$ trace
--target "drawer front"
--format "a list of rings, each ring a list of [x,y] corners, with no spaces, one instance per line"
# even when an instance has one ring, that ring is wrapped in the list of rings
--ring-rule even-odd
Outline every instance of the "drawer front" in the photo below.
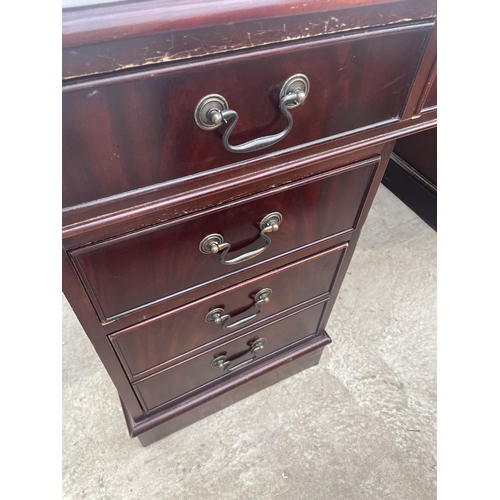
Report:
[[[187,352],[220,340],[221,337],[238,335],[242,328],[253,328],[268,318],[296,305],[329,293],[333,284],[336,273],[348,245],[344,244],[338,247],[289,265],[277,270],[230,288],[224,292],[216,294],[120,332],[109,336],[118,355],[129,376],[133,380],[161,369],[164,364]],[[219,315],[224,319],[226,314],[230,316],[221,324],[206,321],[208,313],[222,309]],[[256,298],[261,290],[271,290],[268,303],[256,304]]]
[[[262,193],[246,199],[170,222],[79,249],[70,253],[76,267],[102,322],[106,322],[127,314],[140,313],[140,321],[148,317],[146,309],[190,291],[190,301],[203,296],[202,285],[224,280],[219,287],[225,287],[237,282],[235,273],[322,239],[350,230],[354,228],[378,159],[373,159],[342,169],[323,174]],[[225,265],[220,262],[222,253],[204,254],[200,252],[200,242],[208,235],[218,233],[232,246],[225,259],[231,260],[249,252],[261,249],[269,243],[260,236],[260,222],[266,215],[277,212],[283,216],[278,231],[267,234],[272,244],[254,258],[238,264]]]
[[[424,102],[423,107],[423,111],[430,109],[431,109],[437,106],[437,74],[436,72],[433,76],[432,81],[429,87],[429,90]]]
[[[159,373],[134,384],[135,389],[146,410],[150,411],[157,407],[194,390],[214,380],[230,377],[231,373],[225,373],[223,369],[212,365],[212,361],[219,356],[225,356],[230,363],[230,368],[252,358],[251,346],[257,339],[264,338],[265,342],[263,348],[255,351],[256,360],[245,365],[249,367],[253,363],[280,349],[316,333],[317,328],[324,308],[324,303],[310,307],[298,313],[277,321],[261,329],[253,331],[186,360]]]
[[[430,24],[392,28],[317,40],[234,55],[168,65],[159,70],[150,69],[132,74],[66,86],[63,95],[63,206],[69,207],[196,174],[245,161],[266,154],[288,149],[398,119],[404,105],[430,29]],[[280,91],[284,83],[294,74],[304,74],[309,80],[310,90],[304,103],[291,110],[294,122],[290,133],[276,144],[251,153],[234,153],[224,149],[221,138],[228,125],[212,130],[203,130],[195,123],[194,114],[198,102],[207,95],[220,94],[240,117],[228,142],[237,145],[256,138],[276,134],[286,129],[287,121],[279,111]]]

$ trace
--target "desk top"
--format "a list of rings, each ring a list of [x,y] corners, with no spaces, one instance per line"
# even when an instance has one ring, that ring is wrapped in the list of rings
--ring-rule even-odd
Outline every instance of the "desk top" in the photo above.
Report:
[[[436,0],[255,0],[251,2],[228,0],[157,0],[135,1],[111,0],[63,0],[63,7],[79,7],[63,9],[63,80],[99,74],[109,74],[118,71],[245,49],[356,30],[436,19]]]

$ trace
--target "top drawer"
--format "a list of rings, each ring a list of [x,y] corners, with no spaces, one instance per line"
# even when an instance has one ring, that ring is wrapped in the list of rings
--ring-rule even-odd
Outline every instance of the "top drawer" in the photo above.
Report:
[[[403,108],[430,28],[428,24],[394,28],[335,37],[246,52],[237,55],[213,57],[189,63],[170,64],[159,70],[144,71],[65,86],[63,94],[63,206],[69,207],[226,166],[237,167],[238,162],[398,119]],[[298,73],[306,75],[310,83],[310,89],[304,104],[291,110],[294,122],[290,133],[275,145],[250,153],[231,153],[223,147],[222,136],[228,125],[207,131],[198,127],[193,117],[198,101],[209,94],[219,94],[226,99],[230,108],[238,113],[239,119],[229,141],[237,145],[255,138],[276,134],[285,129],[287,122],[278,107],[280,89],[288,78]]]

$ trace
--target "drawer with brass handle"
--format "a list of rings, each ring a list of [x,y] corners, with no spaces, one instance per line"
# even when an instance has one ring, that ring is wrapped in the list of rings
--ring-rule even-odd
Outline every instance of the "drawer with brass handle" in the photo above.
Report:
[[[270,355],[316,333],[327,298],[322,302],[311,305],[304,309],[271,322],[266,322],[261,329],[251,331],[240,336],[195,355],[133,384],[136,392],[144,408],[149,412],[181,396],[186,395],[195,390],[204,388],[207,383],[230,376],[256,364]]]
[[[63,207],[77,209],[80,205],[143,189],[154,189],[161,184],[228,167],[227,175],[232,176],[242,162],[342,136],[346,134],[398,121],[408,96],[418,63],[432,25],[423,23],[410,26],[387,27],[370,33],[352,33],[248,51],[237,54],[191,60],[189,65],[178,63],[135,71],[130,73],[68,84],[63,88]]]
[[[243,270],[255,268],[254,276],[282,265],[278,260],[285,254],[288,262],[293,261],[293,253],[319,241],[348,233],[354,229],[379,158],[374,157],[351,165],[307,178],[214,208],[161,224],[73,250],[70,255],[102,324],[119,320],[115,331],[211,293],[207,287],[219,283],[224,288],[243,280],[237,274]]]
[[[266,340],[265,338],[258,338],[251,343],[249,353],[253,356],[249,358],[234,365],[230,365],[234,360],[230,361],[227,355],[218,356],[212,360],[211,365],[215,367],[222,368],[225,373],[230,373],[249,365],[251,363],[257,359],[257,355],[256,351],[264,348]]]
[[[285,129],[278,133],[271,135],[253,139],[243,144],[233,145],[229,144],[229,138],[239,119],[239,115],[236,111],[228,109],[228,104],[225,98],[219,95],[209,95],[204,97],[198,104],[195,111],[195,120],[198,126],[204,130],[213,130],[232,119],[231,123],[227,128],[222,138],[222,144],[227,151],[234,153],[248,153],[267,148],[279,142],[286,137],[291,130],[293,125],[293,117],[288,110],[303,104],[308,94],[310,85],[308,78],[304,75],[297,74],[291,77],[283,84],[280,93],[279,109],[287,121],[287,125]]]
[[[244,329],[254,328],[267,322],[270,318],[315,299],[328,296],[348,245],[346,243],[239,284],[221,292],[194,302],[116,333],[108,336],[131,381],[137,380],[210,346],[220,342],[222,338],[232,338]]]
[[[144,2],[122,2],[69,9],[63,17],[64,52],[62,114],[63,290],[117,389],[130,435],[146,445],[318,363],[323,349],[332,341],[325,328],[396,140],[436,126],[435,87],[437,30],[435,0],[378,0],[217,2],[217,11],[189,1],[153,0]]]

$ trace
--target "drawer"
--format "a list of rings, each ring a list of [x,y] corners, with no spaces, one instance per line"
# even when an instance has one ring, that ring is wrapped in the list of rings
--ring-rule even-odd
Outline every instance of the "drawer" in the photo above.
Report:
[[[158,317],[109,336],[112,343],[130,379],[134,380],[159,369],[166,363],[187,352],[218,341],[223,337],[238,334],[242,328],[252,328],[269,318],[299,304],[329,293],[334,282],[337,271],[348,244],[334,248],[232,287],[223,292],[195,302]],[[216,316],[223,319],[222,325],[206,319],[211,312],[213,320]],[[258,299],[263,296],[268,296],[268,303],[259,304]]]
[[[318,175],[215,208],[203,211],[179,219],[74,250],[70,255],[102,323],[135,313],[130,323],[147,319],[150,309],[161,303],[167,308],[169,300],[177,300],[170,308],[180,305],[179,298],[189,291],[189,301],[205,296],[203,287],[217,283],[220,290],[238,282],[238,271],[255,266],[255,275],[259,274],[258,266],[285,254],[292,260],[290,253],[317,241],[352,230],[355,226],[379,158],[374,158],[343,168]],[[200,250],[200,244],[207,236],[218,233],[231,248],[223,258],[223,252],[203,254]],[[260,224],[263,218],[272,213],[280,213],[282,219],[277,231],[262,235]],[[254,251],[255,258],[230,265],[221,263],[221,258],[230,262]],[[277,261],[273,267],[282,265]]]
[[[324,303],[320,303],[270,324],[263,328],[244,334],[237,338],[214,347],[134,384],[134,388],[146,411],[150,411],[164,404],[216,380],[221,380],[231,376],[231,373],[226,373],[224,369],[212,364],[217,357],[224,356],[230,362],[229,369],[233,368],[241,363],[246,362],[243,366],[236,368],[236,372],[264,359],[269,355],[300,340],[315,334],[324,308]],[[262,338],[266,341],[261,348],[252,353],[251,350],[255,341]]]
[[[263,49],[244,51],[238,54],[192,60],[189,64],[177,63],[117,76],[66,85],[63,90],[63,207],[73,207],[100,199],[230,166],[228,175],[242,163],[260,156],[286,150],[397,120],[402,112],[430,30],[430,23],[412,26],[394,27],[331,37]],[[224,149],[222,136],[229,124],[213,130],[200,129],[194,118],[196,106],[206,95],[221,95],[240,118],[229,139],[230,144],[239,145],[252,139],[281,133],[288,123],[279,109],[280,91],[285,82],[296,73],[306,75],[310,90],[303,104],[291,110],[293,125],[288,135],[274,145],[253,152],[235,153]]]
[[[424,102],[422,112],[433,108],[437,106],[437,70],[433,75],[429,84],[428,92]]]

